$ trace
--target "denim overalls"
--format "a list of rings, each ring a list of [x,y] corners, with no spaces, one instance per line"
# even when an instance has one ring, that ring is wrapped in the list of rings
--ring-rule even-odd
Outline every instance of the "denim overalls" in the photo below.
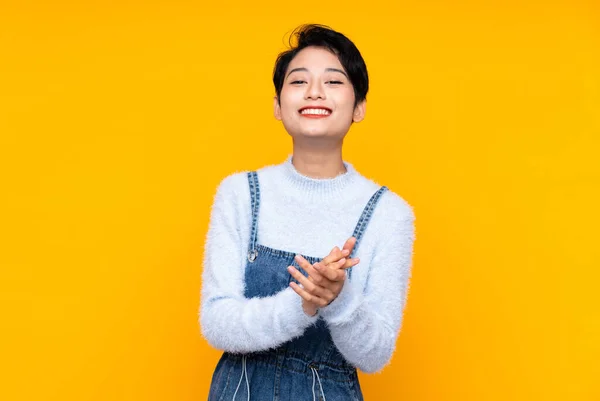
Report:
[[[318,319],[316,324],[307,328],[303,335],[285,343],[274,349],[242,355],[225,352],[219,361],[213,374],[208,401],[229,401],[242,400],[265,401],[359,401],[363,400],[356,369],[346,361],[334,344],[324,319]],[[295,253],[266,247],[257,243],[258,214],[260,205],[260,191],[257,172],[248,172],[251,199],[252,219],[250,242],[245,273],[245,298],[271,296],[288,287],[291,280],[297,281],[287,272],[287,266],[293,265],[307,277],[307,273],[294,261]],[[353,233],[356,243],[351,258],[355,252],[380,196],[388,189],[383,185],[371,198],[364,209]],[[313,265],[324,257],[314,257],[302,255]],[[351,276],[351,269],[348,269],[348,280]]]

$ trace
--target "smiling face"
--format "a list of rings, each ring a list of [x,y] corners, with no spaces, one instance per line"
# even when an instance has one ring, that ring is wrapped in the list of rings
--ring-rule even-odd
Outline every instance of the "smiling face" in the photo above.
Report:
[[[286,130],[294,139],[305,138],[315,138],[342,139],[348,131],[352,122],[360,122],[364,118],[365,108],[365,101],[361,102],[355,107],[355,96],[353,87],[344,69],[336,55],[328,50],[323,48],[311,46],[300,51],[292,60],[287,69],[280,95],[279,103],[275,98],[274,107],[275,117],[282,122]]]

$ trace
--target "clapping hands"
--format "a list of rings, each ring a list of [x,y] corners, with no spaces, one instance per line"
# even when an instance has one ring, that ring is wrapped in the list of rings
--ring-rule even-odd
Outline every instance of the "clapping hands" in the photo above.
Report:
[[[346,241],[341,251],[337,246],[333,248],[329,255],[319,262],[312,264],[300,255],[295,256],[296,263],[308,273],[308,277],[305,277],[302,273],[292,266],[288,266],[288,272],[301,284],[299,285],[294,282],[290,282],[290,285],[298,295],[302,297],[303,301],[303,308],[305,313],[311,316],[317,314],[317,309],[328,305],[338,296],[342,289],[346,278],[346,272],[345,270],[358,264],[359,258],[348,258],[352,251],[356,242],[356,238],[352,237]]]

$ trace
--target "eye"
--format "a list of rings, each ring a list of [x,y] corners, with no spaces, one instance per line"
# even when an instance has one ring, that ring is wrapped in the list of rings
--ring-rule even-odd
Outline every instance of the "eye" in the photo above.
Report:
[[[300,84],[306,82],[302,80],[295,80],[290,83],[292,84]]]
[[[331,80],[333,81],[327,81],[326,83],[334,84],[338,85],[339,84],[343,84],[343,82],[341,81]]]

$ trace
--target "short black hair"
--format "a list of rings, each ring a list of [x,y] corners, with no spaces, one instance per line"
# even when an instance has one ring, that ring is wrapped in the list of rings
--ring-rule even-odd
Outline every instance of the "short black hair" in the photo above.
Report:
[[[273,81],[278,100],[280,96],[286,72],[290,63],[297,54],[303,49],[310,46],[321,47],[327,49],[336,55],[348,75],[350,81],[353,86],[355,97],[355,106],[359,103],[366,99],[369,85],[368,74],[366,65],[358,49],[353,42],[344,35],[334,30],[327,26],[318,24],[306,24],[300,26],[293,31],[289,39],[289,43],[290,49],[279,54],[276,61],[273,73]],[[294,38],[297,41],[295,46],[293,42]]]

